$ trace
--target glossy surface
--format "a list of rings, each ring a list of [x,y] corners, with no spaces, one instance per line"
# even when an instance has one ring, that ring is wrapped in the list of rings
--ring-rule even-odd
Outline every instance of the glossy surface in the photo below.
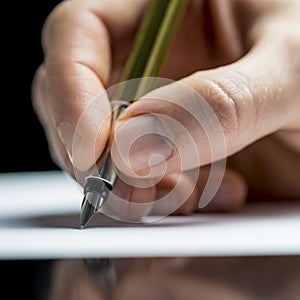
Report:
[[[300,256],[283,256],[281,257],[241,257],[187,258],[181,257],[175,258],[131,258],[109,259],[69,259],[42,261],[34,261],[35,266],[31,281],[35,298],[39,300],[97,300],[115,299],[122,300],[161,300],[165,299],[184,300],[212,300],[217,299],[246,300],[294,300],[299,299],[300,291]],[[15,280],[2,286],[7,288],[17,282],[23,282],[20,277],[26,272],[26,268],[33,270],[33,262],[7,261],[1,263],[2,269],[13,267],[14,275],[10,275]],[[14,288],[10,299],[15,299],[13,293],[17,293],[18,289]],[[18,291],[27,297],[24,288]]]

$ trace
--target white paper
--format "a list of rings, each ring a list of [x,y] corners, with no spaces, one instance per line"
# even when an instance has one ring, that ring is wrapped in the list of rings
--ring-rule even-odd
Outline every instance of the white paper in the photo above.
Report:
[[[50,172],[22,173],[0,174],[0,259],[27,259],[93,257],[129,257],[212,256],[300,255],[300,201],[275,203],[267,203],[249,204],[242,212],[233,214],[206,214],[200,213],[184,217],[169,216],[157,222],[144,224],[130,224],[113,220],[99,213],[93,219],[90,225],[85,230],[79,230],[79,215],[82,198],[82,188],[66,174],[56,171]]]

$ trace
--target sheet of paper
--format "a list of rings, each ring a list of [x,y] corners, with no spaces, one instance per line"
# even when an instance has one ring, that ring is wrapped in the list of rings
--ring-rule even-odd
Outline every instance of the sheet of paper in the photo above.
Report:
[[[157,222],[142,224],[130,224],[114,220],[98,213],[87,228],[79,231],[79,215],[82,198],[82,192],[81,187],[67,175],[58,171],[49,172],[0,174],[0,259],[27,259],[93,257],[123,257],[218,256],[279,255],[300,255],[300,201],[276,203],[269,203],[249,204],[242,212],[234,214],[197,214],[184,217],[169,216]]]

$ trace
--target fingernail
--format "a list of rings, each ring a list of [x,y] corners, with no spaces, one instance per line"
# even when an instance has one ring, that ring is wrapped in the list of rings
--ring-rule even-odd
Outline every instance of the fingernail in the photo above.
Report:
[[[73,165],[74,163],[74,156],[76,152],[76,148],[78,147],[80,141],[80,137],[75,131],[72,125],[68,123],[64,122],[65,123],[60,123],[57,129],[58,130],[58,134],[65,147],[67,153],[70,160]]]
[[[173,144],[168,138],[168,134],[160,119],[157,116],[148,114],[135,117],[123,122],[119,123],[116,127],[115,139],[119,155],[122,161],[129,163],[131,169],[138,171],[147,169],[158,165],[162,163],[172,156],[173,152]]]

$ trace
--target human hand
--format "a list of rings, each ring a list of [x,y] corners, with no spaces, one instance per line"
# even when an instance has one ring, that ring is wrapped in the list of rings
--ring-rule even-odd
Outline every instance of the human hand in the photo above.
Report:
[[[229,210],[241,207],[248,195],[268,197],[299,198],[300,151],[299,90],[299,27],[299,2],[295,1],[215,1],[199,2],[193,1],[183,21],[161,76],[173,79],[199,93],[207,102],[215,114],[224,134],[228,164],[220,187],[211,202],[203,210]],[[117,5],[111,1],[73,1],[62,3],[50,16],[46,23],[43,36],[45,55],[45,62],[37,72],[33,86],[33,101],[48,138],[50,147],[59,166],[73,174],[73,169],[86,170],[99,158],[109,137],[110,127],[110,102],[104,97],[96,98],[108,87],[117,82],[130,46],[137,22],[145,6],[146,1],[125,1]],[[187,156],[177,152],[167,143],[160,145],[158,137],[151,136],[150,142],[146,136],[134,143],[129,165],[123,164],[121,159],[128,153],[118,153],[115,159],[116,165],[122,174],[136,174],[137,183],[142,172],[144,180],[149,159],[154,153],[159,154],[167,160],[167,168],[151,167],[157,176],[165,176],[155,187],[130,189],[126,184],[119,182],[119,194],[131,202],[150,202],[159,198],[173,188],[180,174],[185,171],[178,185],[183,189],[192,189],[186,201],[176,212],[190,212],[198,209],[199,198],[206,182],[204,165],[212,163],[206,138],[198,123],[191,121],[184,107],[191,106],[190,99],[182,95],[179,108],[173,101],[158,101],[162,96],[174,94],[175,83],[168,85],[131,105],[121,117],[113,133],[118,143],[122,144],[121,136],[130,136],[133,142],[136,127],[141,131],[156,127],[151,116],[157,113],[178,121],[192,135],[199,157],[194,164],[187,159],[190,147],[185,147]],[[88,114],[79,132],[74,133],[79,118],[91,103],[96,106],[94,113]],[[201,167],[201,175],[195,186],[190,180],[189,171]],[[175,134],[167,125],[166,135],[172,144]],[[154,145],[155,149],[148,148],[144,152],[143,145]]]

